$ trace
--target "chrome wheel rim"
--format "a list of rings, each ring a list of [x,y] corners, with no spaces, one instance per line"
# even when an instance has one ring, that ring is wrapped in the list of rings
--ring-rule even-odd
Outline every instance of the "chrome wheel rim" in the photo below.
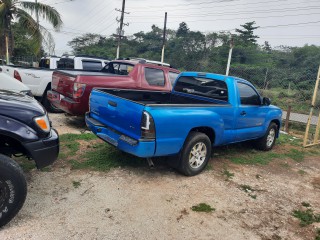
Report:
[[[201,167],[205,161],[207,153],[207,149],[206,145],[202,142],[198,142],[200,143],[195,144],[191,150],[189,156],[189,164],[192,169],[197,169]]]
[[[275,130],[273,127],[272,130],[271,128],[267,137],[267,147],[271,147],[274,141],[275,137]]]

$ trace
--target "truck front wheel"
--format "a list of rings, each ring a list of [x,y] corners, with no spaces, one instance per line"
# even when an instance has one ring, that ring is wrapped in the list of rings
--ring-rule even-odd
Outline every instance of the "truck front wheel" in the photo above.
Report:
[[[0,154],[0,227],[1,227],[8,223],[19,211],[22,207],[25,201],[27,192],[27,186],[25,178],[22,170],[16,162],[10,158],[4,155]]]
[[[209,138],[206,134],[198,132],[190,132],[184,144],[181,154],[179,170],[186,176],[192,176],[196,175],[202,171],[207,165],[211,155],[211,142]]]
[[[264,136],[256,141],[254,143],[256,148],[260,150],[267,151],[271,150],[273,147],[275,143],[278,129],[277,125],[273,122],[271,122]]]

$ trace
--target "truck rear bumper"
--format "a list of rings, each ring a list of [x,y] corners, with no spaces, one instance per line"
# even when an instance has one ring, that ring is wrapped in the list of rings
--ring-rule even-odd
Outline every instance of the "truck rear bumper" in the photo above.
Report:
[[[109,127],[90,117],[90,113],[86,113],[85,120],[87,125],[94,134],[106,142],[118,148],[118,149],[136,156],[145,158],[149,157],[153,157],[155,153],[155,140],[150,140],[146,141],[142,140],[137,140],[123,134],[116,130]]]
[[[38,141],[24,144],[25,147],[28,151],[34,161],[35,161],[37,168],[43,168],[51,164],[57,159],[59,152],[59,136],[56,130],[52,129],[51,130],[49,137],[45,139],[42,139]]]
[[[48,90],[47,93],[47,97],[51,104],[67,113],[71,114],[72,115],[84,115],[88,109],[88,103],[85,104],[80,101],[81,102],[77,102],[70,98],[64,96],[56,91]]]

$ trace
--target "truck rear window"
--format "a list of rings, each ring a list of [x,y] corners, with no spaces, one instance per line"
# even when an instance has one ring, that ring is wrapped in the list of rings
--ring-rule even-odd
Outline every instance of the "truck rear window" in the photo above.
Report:
[[[197,77],[185,76],[183,76],[178,79],[174,88],[175,91],[178,92],[188,93],[190,94],[202,96],[210,98],[224,101],[228,101],[228,91],[226,83],[224,81],[207,78]]]
[[[165,85],[165,81],[164,74],[163,70],[158,69],[146,68],[145,69],[145,78],[149,85],[158,86],[163,86]]]

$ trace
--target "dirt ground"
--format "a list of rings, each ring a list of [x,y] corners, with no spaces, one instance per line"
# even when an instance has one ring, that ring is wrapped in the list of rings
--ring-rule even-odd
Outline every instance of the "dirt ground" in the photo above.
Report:
[[[274,240],[285,239],[315,239],[316,229],[320,227],[318,222],[302,228],[298,219],[291,216],[294,210],[304,209],[300,203],[305,202],[310,204],[315,213],[320,213],[320,156],[306,158],[301,164],[288,159],[283,166],[276,159],[267,165],[235,165],[219,156],[215,156],[210,162],[213,168],[193,177],[185,177],[165,166],[159,165],[152,169],[145,167],[132,169],[128,168],[120,168],[105,172],[98,172],[86,170],[71,170],[59,162],[55,163],[51,172],[33,170],[27,174],[28,184],[28,195],[25,205],[15,219],[0,231],[0,240],[33,239],[41,240],[62,239],[218,239],[270,239]],[[85,126],[81,119],[70,120],[62,114],[49,115],[59,133],[77,133],[85,131]],[[200,203],[207,203],[216,210],[209,213],[191,211],[191,207]],[[226,169],[235,176],[226,174]],[[252,187],[244,191],[243,186]]]

